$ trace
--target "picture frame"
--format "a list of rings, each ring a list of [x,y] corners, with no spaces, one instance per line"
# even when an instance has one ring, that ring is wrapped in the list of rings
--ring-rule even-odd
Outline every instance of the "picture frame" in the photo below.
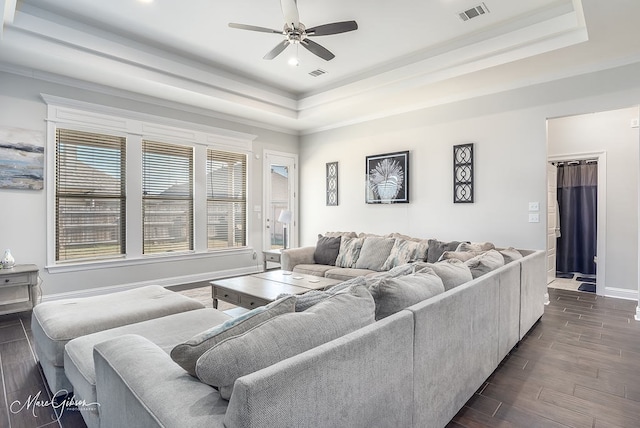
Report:
[[[365,202],[368,204],[384,204],[409,203],[409,151],[396,152],[376,155],[366,156],[365,162],[366,172],[366,189]]]
[[[474,144],[472,143],[453,145],[453,203],[474,203]]]
[[[326,206],[338,206],[338,161],[334,162],[330,162],[326,163]]]

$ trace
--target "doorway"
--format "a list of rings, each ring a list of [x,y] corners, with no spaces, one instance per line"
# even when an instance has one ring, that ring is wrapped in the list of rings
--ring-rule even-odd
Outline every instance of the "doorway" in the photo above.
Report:
[[[297,203],[296,199],[297,187],[297,154],[271,151],[265,150],[263,159],[264,207],[264,235],[263,250],[279,250],[297,246]]]
[[[548,172],[547,176],[548,182],[548,282],[550,287],[591,292],[604,295],[605,254],[604,250],[606,215],[606,188],[604,184],[606,175],[606,153],[600,152],[549,157]]]

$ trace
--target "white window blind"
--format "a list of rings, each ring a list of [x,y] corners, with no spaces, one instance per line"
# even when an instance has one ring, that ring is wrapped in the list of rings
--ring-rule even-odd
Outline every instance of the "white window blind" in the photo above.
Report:
[[[246,229],[247,221],[246,216],[247,194],[247,155],[208,149],[207,154],[207,203],[208,223],[207,232],[209,249],[216,249],[246,246]]]
[[[149,141],[142,141],[143,169],[142,173],[143,189],[143,254],[151,254],[193,250],[193,147]]]
[[[110,257],[124,255],[126,250],[125,152],[126,139],[122,137],[63,129],[56,129],[56,177],[55,184],[56,220],[55,241],[56,261],[66,261]]]

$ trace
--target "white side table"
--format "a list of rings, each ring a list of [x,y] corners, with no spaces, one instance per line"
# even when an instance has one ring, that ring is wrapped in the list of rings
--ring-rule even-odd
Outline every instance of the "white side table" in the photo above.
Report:
[[[38,269],[36,265],[30,264],[21,264],[9,269],[0,269],[0,315],[31,310],[36,305],[37,301]]]
[[[263,250],[263,257],[264,271],[268,270],[267,267],[267,263],[269,262],[281,264],[281,250],[279,249],[274,249],[272,250]]]

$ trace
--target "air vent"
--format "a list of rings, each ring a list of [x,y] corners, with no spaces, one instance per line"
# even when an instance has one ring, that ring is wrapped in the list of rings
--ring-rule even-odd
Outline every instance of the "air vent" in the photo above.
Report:
[[[310,75],[314,77],[318,77],[322,75],[327,73],[327,71],[321,69],[317,69],[309,73]]]
[[[490,13],[489,9],[487,7],[484,2],[479,5],[472,8],[459,13],[459,18],[463,21],[467,21],[469,20],[485,14]]]

